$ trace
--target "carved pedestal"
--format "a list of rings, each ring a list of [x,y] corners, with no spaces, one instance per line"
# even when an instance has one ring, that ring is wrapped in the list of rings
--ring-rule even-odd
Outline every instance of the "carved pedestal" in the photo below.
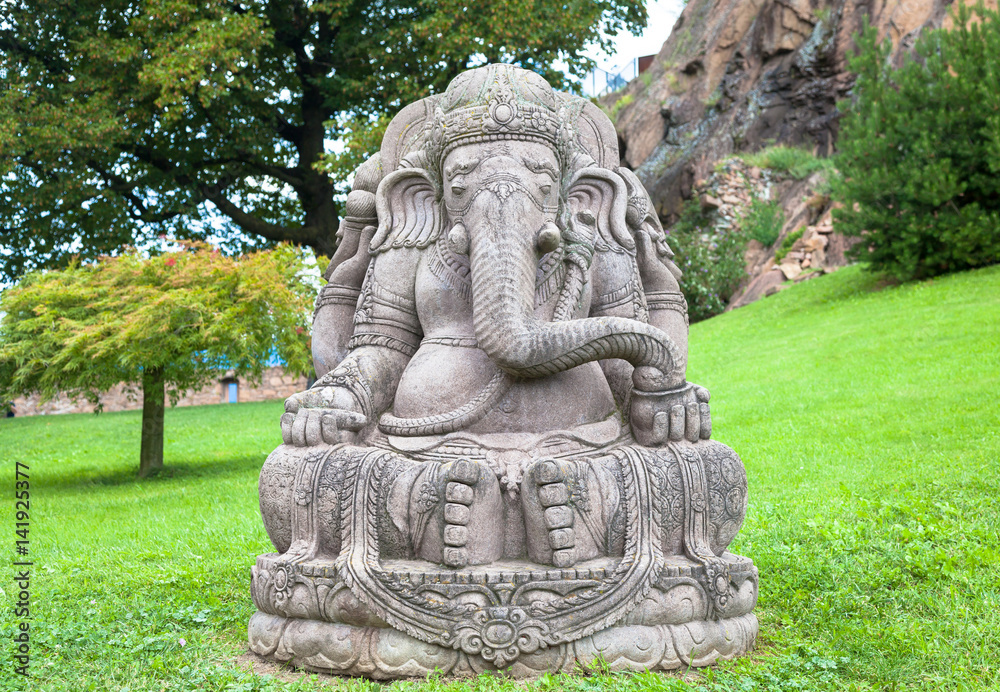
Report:
[[[273,542],[285,552],[260,556],[253,570],[252,595],[258,610],[248,626],[252,650],[263,657],[313,670],[383,679],[424,675],[435,669],[446,675],[470,675],[500,669],[519,677],[569,670],[601,659],[615,670],[660,670],[707,665],[748,652],[756,636],[757,571],[750,560],[725,551],[746,513],[746,481],[741,461],[728,447],[712,441],[673,443],[657,450],[631,446],[591,450],[564,439],[542,447],[562,450],[561,456],[506,455],[510,465],[500,464],[492,450],[467,446],[463,458],[447,458],[455,444],[438,446],[415,460],[394,450],[341,446],[318,449],[279,448],[267,461],[261,475],[262,512]],[[561,550],[581,556],[570,566],[555,566]],[[482,562],[492,551],[497,558],[489,563],[451,568],[445,562]],[[463,526],[462,540],[448,540],[453,526]],[[477,502],[487,505],[489,514],[477,513]]]
[[[572,672],[601,660],[613,671],[669,670],[706,666],[744,654],[752,648],[759,628],[753,610],[757,593],[757,572],[749,560],[726,552],[724,556],[739,587],[726,617],[710,618],[709,601],[701,584],[699,567],[682,558],[667,561],[663,573],[638,604],[620,623],[573,641],[543,646],[517,629],[521,623],[530,623],[521,595],[534,589],[572,593],[595,586],[594,576],[614,567],[610,565],[563,570],[528,570],[515,563],[486,570],[464,570],[447,575],[441,572],[418,572],[407,564],[407,577],[428,580],[420,585],[429,593],[471,594],[492,604],[474,615],[476,638],[465,649],[421,641],[387,625],[362,604],[337,575],[319,576],[325,570],[319,565],[303,565],[290,572],[276,555],[260,556],[254,573],[254,600],[260,610],[250,619],[249,632],[251,649],[261,656],[313,671],[385,679],[425,676],[433,671],[452,676],[470,676],[499,669],[516,678],[532,677],[548,672]],[[275,575],[286,587],[284,594],[275,587]],[[516,653],[511,661],[500,658]]]

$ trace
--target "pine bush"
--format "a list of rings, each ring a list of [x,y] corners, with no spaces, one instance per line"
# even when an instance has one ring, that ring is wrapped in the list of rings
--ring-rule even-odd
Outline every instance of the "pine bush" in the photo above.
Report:
[[[1000,261],[1000,14],[979,4],[972,9],[959,3],[953,16],[955,29],[926,31],[916,44],[915,55],[896,70],[890,67],[891,43],[878,41],[875,28],[866,25],[858,39],[858,53],[849,63],[858,76],[851,101],[844,104],[837,166],[843,176],[833,181],[833,196],[844,204],[834,213],[838,231],[864,239],[854,248],[855,256],[871,268],[901,280],[918,279]]]

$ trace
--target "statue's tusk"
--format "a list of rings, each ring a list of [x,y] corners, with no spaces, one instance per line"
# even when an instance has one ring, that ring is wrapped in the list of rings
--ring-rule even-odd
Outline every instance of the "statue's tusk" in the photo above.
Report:
[[[539,251],[544,254],[551,252],[559,247],[562,239],[560,230],[553,222],[549,221],[540,229],[537,235],[536,244]]]

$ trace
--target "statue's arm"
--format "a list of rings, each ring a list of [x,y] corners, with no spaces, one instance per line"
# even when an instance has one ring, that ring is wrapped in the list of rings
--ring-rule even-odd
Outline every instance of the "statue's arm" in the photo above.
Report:
[[[592,268],[592,296],[589,317],[621,317],[646,321],[638,291],[642,288],[636,286],[637,274],[633,258],[627,253],[608,250],[595,252]],[[599,362],[618,405],[627,416],[633,385],[632,378],[633,366],[623,359],[607,359]]]
[[[636,248],[636,262],[648,313],[648,323],[666,333],[675,344],[682,360],[677,366],[685,375],[688,352],[688,322],[687,303],[681,291],[678,279],[681,274],[663,237],[663,232],[650,226],[635,232]]]
[[[376,210],[375,194],[381,175],[381,156],[377,154],[365,162],[355,173],[353,188],[346,201],[338,233],[337,249],[324,274],[327,284],[322,287],[316,301],[312,332],[312,352],[314,366],[317,376],[321,377],[337,366],[347,354],[347,344],[353,330],[353,316],[364,278],[371,259],[370,244],[378,225]]]
[[[287,443],[302,445],[351,441],[361,431],[375,424],[380,414],[391,407],[402,373],[422,339],[422,331],[416,309],[414,290],[419,249],[393,249],[376,255],[372,260],[363,284],[354,319],[354,331],[348,343],[348,353],[338,366],[317,380],[313,387],[286,400],[286,413],[282,420],[283,434]]]
[[[593,295],[590,314],[595,317],[614,316],[642,320],[666,332],[676,345],[679,358],[675,364],[683,378],[686,374],[688,325],[686,307],[669,254],[657,251],[655,240],[645,233],[636,233],[636,255],[612,251],[595,253],[593,268]],[[622,410],[631,422],[633,434],[639,443],[648,446],[657,446],[671,440],[687,439],[693,442],[711,436],[711,423],[707,390],[689,383],[668,392],[635,392],[632,381],[632,366],[623,360],[601,361],[601,367]]]

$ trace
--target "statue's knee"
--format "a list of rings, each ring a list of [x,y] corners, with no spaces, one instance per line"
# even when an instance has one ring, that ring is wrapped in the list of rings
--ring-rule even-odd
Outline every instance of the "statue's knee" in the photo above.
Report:
[[[705,497],[704,509],[707,513],[707,539],[712,552],[720,556],[736,536],[745,517],[747,506],[747,480],[744,466],[738,455],[729,447],[714,440],[702,440],[696,443],[682,442],[674,444],[683,452],[687,450],[697,452],[697,457],[692,457],[699,468],[692,469],[681,466],[692,462],[683,460],[668,448],[656,449],[643,449],[643,456],[650,469],[653,491],[660,506],[662,547],[665,554],[684,554],[685,544],[686,513],[694,511],[691,500],[697,497]]]
[[[291,544],[292,520],[292,507],[296,474],[301,457],[302,450],[286,445],[281,445],[270,454],[262,467],[259,479],[259,494],[260,510],[265,528],[272,543],[279,553],[285,553]]]
[[[330,555],[338,555],[340,548],[340,493],[342,484],[337,479],[340,455],[344,453],[343,449],[299,447],[282,445],[269,455],[262,468],[259,479],[260,510],[265,528],[272,543],[280,554],[287,552],[294,541],[307,541],[315,552]],[[295,536],[296,513],[310,515],[300,517],[299,526],[313,526],[309,535]]]
[[[740,529],[745,518],[747,508],[748,488],[746,472],[742,461],[735,451],[722,443],[712,440],[707,440],[698,443],[705,466],[709,502],[710,544],[715,554],[721,554],[733,540]]]

